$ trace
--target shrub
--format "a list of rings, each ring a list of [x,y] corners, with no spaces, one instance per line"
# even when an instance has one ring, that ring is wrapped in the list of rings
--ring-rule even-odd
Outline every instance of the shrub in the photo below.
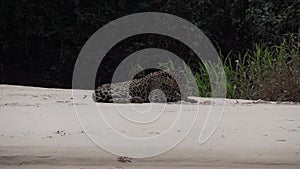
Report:
[[[254,99],[259,99],[275,101],[293,101],[300,102],[300,66],[299,43],[298,41],[300,37],[299,34],[292,34],[287,38],[282,39],[282,41],[279,45],[269,46],[264,43],[256,44],[253,50],[249,50],[243,55],[239,54],[237,59],[233,61],[230,53],[225,57],[224,68],[227,78],[227,97],[231,98]],[[204,86],[210,86],[207,72],[201,65],[201,75],[197,74],[197,78],[201,96],[210,96],[210,89]]]

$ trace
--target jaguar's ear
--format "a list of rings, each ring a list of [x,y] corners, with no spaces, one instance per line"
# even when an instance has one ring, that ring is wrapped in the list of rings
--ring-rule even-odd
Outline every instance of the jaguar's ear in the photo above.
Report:
[[[163,71],[170,73],[172,71],[168,68],[164,70]]]

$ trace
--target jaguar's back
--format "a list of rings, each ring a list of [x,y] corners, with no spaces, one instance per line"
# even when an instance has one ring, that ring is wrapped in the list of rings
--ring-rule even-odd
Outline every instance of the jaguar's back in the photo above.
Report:
[[[172,77],[171,73],[164,71],[159,71],[151,73],[144,77],[140,79],[136,79],[129,81],[117,83],[100,85],[93,94],[94,101],[99,102],[174,102],[182,100],[187,100],[187,88],[188,88],[186,79],[183,75],[179,74],[173,75],[177,78]]]

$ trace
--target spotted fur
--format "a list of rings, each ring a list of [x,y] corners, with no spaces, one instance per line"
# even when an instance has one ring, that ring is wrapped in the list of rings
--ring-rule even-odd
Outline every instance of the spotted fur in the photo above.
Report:
[[[180,78],[173,78],[169,72],[165,71],[159,71],[151,73],[144,77],[140,79],[136,79],[129,81],[117,83],[100,85],[93,94],[93,100],[96,102],[105,102],[112,103],[110,102],[126,103],[130,102],[134,103],[157,102],[163,103],[168,102],[176,102],[182,100],[192,102],[196,101],[187,98],[188,88],[187,82],[185,76],[179,73],[176,73],[175,76]],[[179,85],[182,89],[180,91]]]

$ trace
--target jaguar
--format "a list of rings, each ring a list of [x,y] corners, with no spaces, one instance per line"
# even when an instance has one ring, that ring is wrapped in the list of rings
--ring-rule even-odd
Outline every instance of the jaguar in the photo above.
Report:
[[[135,79],[128,81],[110,84],[110,83],[100,85],[94,92],[92,97],[95,102],[118,103],[147,103],[151,102],[160,103],[175,102],[184,101],[194,103],[198,101],[188,98],[189,90],[187,80],[185,75],[183,71],[178,71],[172,74],[175,76],[173,77],[170,71],[161,70],[159,71],[153,72],[139,79]]]

